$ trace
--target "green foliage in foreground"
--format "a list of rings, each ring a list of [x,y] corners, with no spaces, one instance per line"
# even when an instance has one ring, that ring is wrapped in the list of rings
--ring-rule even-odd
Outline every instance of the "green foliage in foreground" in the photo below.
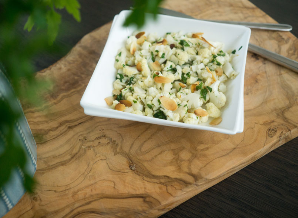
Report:
[[[24,151],[15,137],[13,130],[15,122],[17,121],[21,114],[13,110],[9,99],[16,97],[20,99],[24,103],[39,106],[43,101],[42,95],[51,85],[50,81],[41,80],[37,80],[34,75],[35,70],[32,59],[42,53],[54,54],[60,51],[62,47],[53,43],[58,34],[61,18],[59,11],[64,9],[73,16],[75,20],[80,21],[80,5],[77,0],[0,0],[0,67],[11,83],[15,92],[15,96],[10,96],[7,101],[0,101],[0,132],[6,141],[5,148],[1,148],[0,159],[0,189],[8,181],[13,170],[18,167],[24,172],[24,187],[29,192],[33,192],[36,183],[26,170],[25,165],[27,160]],[[152,13],[155,19],[158,12],[158,7],[163,0],[134,0],[134,8],[132,12],[125,22],[124,26],[135,25],[139,28],[143,26],[145,22],[145,13]],[[23,29],[30,31],[30,37],[25,37],[17,31],[17,26],[22,24],[22,18],[29,17]],[[5,131],[1,132],[4,128]]]

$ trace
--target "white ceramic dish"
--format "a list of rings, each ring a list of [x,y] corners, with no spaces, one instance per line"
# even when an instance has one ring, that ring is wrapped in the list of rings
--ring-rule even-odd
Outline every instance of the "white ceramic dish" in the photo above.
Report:
[[[240,74],[234,79],[226,83],[228,88],[225,94],[227,98],[227,102],[225,106],[222,110],[222,116],[223,120],[218,126],[210,126],[208,122],[204,124],[196,125],[188,124],[132,114],[113,110],[109,108],[104,100],[107,96],[111,96],[116,73],[114,66],[115,57],[119,48],[123,47],[128,35],[129,37],[136,28],[128,28],[121,26],[131,11],[122,11],[120,14],[115,16],[107,42],[100,58],[83,96],[80,103],[84,110],[85,114],[95,116],[129,120],[169,126],[194,129],[205,130],[229,134],[235,134],[243,131],[244,115],[243,99],[244,79],[245,68],[248,45],[251,31],[250,29],[242,26],[223,24],[162,15],[158,15],[158,22],[149,21],[141,30],[150,33],[154,32],[161,36],[168,32],[176,32],[180,31],[187,32],[204,32],[204,37],[210,41],[219,41],[225,43],[224,51],[237,49],[238,56],[234,58],[232,64],[234,68]],[[242,45],[242,48],[239,52],[238,50]]]

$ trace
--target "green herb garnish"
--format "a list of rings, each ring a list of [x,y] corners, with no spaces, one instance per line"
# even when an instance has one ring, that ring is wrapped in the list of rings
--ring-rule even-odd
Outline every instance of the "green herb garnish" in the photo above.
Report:
[[[161,57],[161,58],[165,58],[165,53],[163,53]]]
[[[120,57],[122,52],[121,52],[117,55]]]
[[[118,101],[123,100],[123,97],[121,92],[118,96],[117,94],[116,100]]]
[[[159,98],[158,101],[159,105],[161,105],[161,102]]]
[[[242,46],[237,50],[240,51],[241,50],[243,46]]]
[[[236,53],[236,49],[231,52],[233,54],[235,54]]]
[[[133,83],[134,77],[130,77],[128,81],[127,80],[127,85],[132,85]]]
[[[166,120],[167,119],[166,116],[163,111],[160,110],[156,112],[153,116],[153,117]]]
[[[155,62],[155,57],[152,51],[151,53],[151,57],[153,62]]]
[[[135,92],[134,91],[133,87],[129,87],[129,89],[131,92]]]
[[[153,74],[153,78],[154,78],[159,75],[156,74]]]
[[[196,90],[201,90],[203,87],[203,82],[201,82],[197,87],[196,85]]]
[[[200,93],[202,98],[206,101],[206,96],[208,92],[209,91],[205,88],[203,89],[201,89]]]
[[[118,58],[117,60],[116,58],[116,62],[119,62]]]
[[[212,92],[212,88],[208,86],[205,87],[210,91],[208,92]]]
[[[225,56],[225,54],[222,50],[216,55],[221,56]]]
[[[151,104],[147,104],[148,108],[152,109],[153,108]]]
[[[190,47],[190,45],[184,40],[180,40],[179,44],[185,47]]]
[[[134,103],[137,103],[137,100],[133,100]]]
[[[124,77],[123,74],[119,74],[119,72],[116,77],[117,80],[117,77],[120,81],[121,83]]]

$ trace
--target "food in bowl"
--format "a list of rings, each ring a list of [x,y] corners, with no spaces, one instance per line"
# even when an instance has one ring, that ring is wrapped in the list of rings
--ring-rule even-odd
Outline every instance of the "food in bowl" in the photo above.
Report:
[[[145,32],[138,32],[127,38],[125,47],[121,48],[115,58],[115,67],[117,71],[116,78],[113,84],[113,96],[105,98],[106,103],[113,109],[130,113],[191,124],[198,124],[208,122],[209,117],[214,118],[209,125],[218,125],[221,121],[221,117],[222,109],[225,105],[227,100],[225,93],[227,89],[225,82],[229,79],[233,79],[239,74],[233,68],[231,62],[235,54],[235,50],[231,52],[223,52],[223,43],[219,42],[209,42],[203,37],[203,33],[191,33],[183,34],[182,32],[172,33],[166,33],[164,37],[159,37],[155,34],[149,34],[146,36]]]

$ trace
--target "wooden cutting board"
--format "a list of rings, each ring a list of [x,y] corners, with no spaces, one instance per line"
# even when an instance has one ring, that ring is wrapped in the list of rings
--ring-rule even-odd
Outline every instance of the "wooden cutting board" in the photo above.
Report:
[[[38,166],[35,177],[39,183],[35,194],[31,196],[26,193],[20,201],[5,217],[86,217],[157,217],[197,194],[219,182],[286,142],[298,136],[298,74],[279,66],[256,55],[248,53],[245,78],[245,117],[244,132],[233,136],[203,131],[167,127],[129,121],[86,116],[79,104],[81,98],[104,47],[111,25],[108,23],[85,36],[66,56],[52,66],[38,73],[38,77],[51,77],[55,82],[54,92],[47,96],[49,102],[41,108],[34,108],[24,105],[25,114],[37,142]],[[276,22],[247,0],[236,1],[194,0],[185,1],[173,0],[165,3],[164,7],[182,12],[197,18],[210,19],[276,23]],[[290,32],[274,32],[258,30],[252,30],[251,42],[298,61],[298,41]],[[43,113],[47,107],[48,113]]]

